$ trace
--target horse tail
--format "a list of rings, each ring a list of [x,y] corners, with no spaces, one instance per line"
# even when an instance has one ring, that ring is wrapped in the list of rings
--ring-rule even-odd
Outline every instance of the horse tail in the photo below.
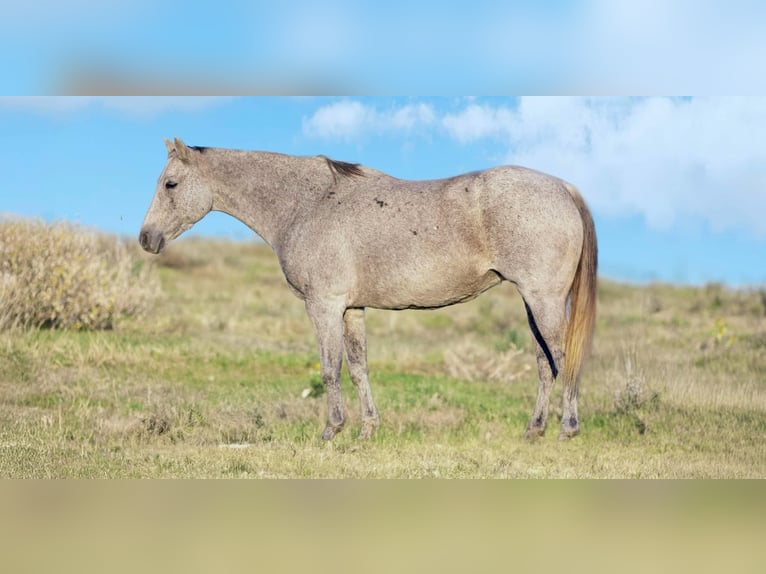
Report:
[[[580,213],[583,225],[583,243],[580,258],[570,292],[570,315],[566,333],[565,345],[564,378],[565,389],[571,398],[577,397],[579,382],[579,375],[586,357],[590,350],[595,325],[597,289],[597,264],[598,254],[595,227],[591,213],[580,193],[573,185],[565,184]]]

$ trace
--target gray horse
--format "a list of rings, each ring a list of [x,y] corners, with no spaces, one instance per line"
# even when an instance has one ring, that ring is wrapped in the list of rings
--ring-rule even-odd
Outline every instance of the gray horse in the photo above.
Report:
[[[514,284],[525,302],[529,323],[535,338],[539,380],[538,399],[525,435],[533,439],[545,432],[551,389],[560,371],[564,377],[563,415],[560,438],[567,439],[579,433],[577,406],[579,374],[592,339],[596,306],[597,243],[592,216],[575,187],[557,178],[519,167],[500,167],[441,180],[404,181],[363,166],[330,160],[324,156],[300,157],[271,153],[187,146],[177,138],[172,142],[165,140],[169,156],[138,238],[143,249],[155,254],[211,211],[225,212],[249,226],[273,248],[290,289],[303,300],[319,344],[321,373],[328,400],[328,420],[321,438],[330,440],[345,426],[340,381],[344,347],[351,379],[361,401],[362,439],[372,437],[380,422],[368,379],[364,309],[432,309],[467,301],[505,280]]]

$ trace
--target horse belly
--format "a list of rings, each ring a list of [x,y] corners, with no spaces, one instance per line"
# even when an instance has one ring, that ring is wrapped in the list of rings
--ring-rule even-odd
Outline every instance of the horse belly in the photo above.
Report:
[[[386,309],[422,309],[437,308],[471,300],[502,281],[498,274],[486,268],[482,269],[472,266],[457,266],[453,263],[443,266],[436,266],[419,262],[419,264],[397,269],[382,268],[383,273],[371,273],[357,283],[359,288],[353,296],[359,306]]]

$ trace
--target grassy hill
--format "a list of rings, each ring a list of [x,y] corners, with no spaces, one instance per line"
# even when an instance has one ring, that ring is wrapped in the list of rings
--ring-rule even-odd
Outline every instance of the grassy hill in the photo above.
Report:
[[[371,310],[367,315],[371,381],[381,416],[381,428],[373,441],[357,441],[359,418],[356,395],[344,370],[343,388],[348,418],[347,428],[329,445],[317,440],[325,419],[314,336],[301,302],[288,291],[273,253],[263,245],[189,240],[177,242],[156,264],[163,294],[147,316],[118,320],[110,331],[10,330],[0,333],[0,477],[756,477],[766,478],[766,291],[731,291],[715,285],[697,289],[658,285],[636,287],[601,281],[595,349],[583,375],[580,408],[583,435],[563,444],[556,441],[561,387],[555,388],[549,435],[532,444],[521,438],[535,399],[537,379],[532,342],[521,301],[511,285],[497,287],[471,303],[436,311],[386,312]]]

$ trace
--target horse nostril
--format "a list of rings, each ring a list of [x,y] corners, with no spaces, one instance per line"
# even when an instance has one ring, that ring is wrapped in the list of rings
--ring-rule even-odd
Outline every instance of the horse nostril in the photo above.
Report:
[[[148,250],[149,248],[149,236],[148,232],[144,231],[142,233],[141,231],[139,238],[139,242],[141,246],[144,250]]]

